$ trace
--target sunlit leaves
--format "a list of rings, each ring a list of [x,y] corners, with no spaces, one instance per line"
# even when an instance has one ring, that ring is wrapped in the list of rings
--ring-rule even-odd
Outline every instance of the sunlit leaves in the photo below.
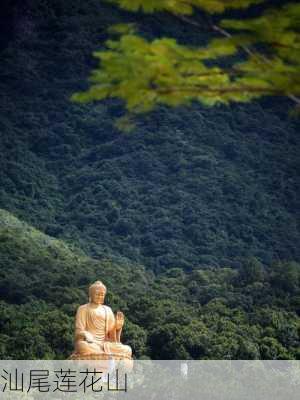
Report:
[[[291,3],[279,9],[272,9],[265,12],[262,16],[253,19],[237,20],[238,19],[230,20],[226,19],[221,22],[223,27],[241,31],[247,32],[252,43],[259,43],[268,45],[269,51],[290,62],[300,65],[300,4]]]
[[[106,49],[93,54],[99,59],[99,65],[90,78],[91,85],[88,91],[74,95],[73,100],[85,102],[110,98],[118,98],[124,101],[127,109],[132,115],[151,111],[158,104],[176,106],[196,101],[211,106],[218,103],[243,102],[266,95],[273,95],[294,97],[300,95],[300,34],[298,29],[300,20],[300,5],[291,3],[279,9],[267,9],[260,16],[250,19],[227,19],[221,21],[221,28],[213,29],[223,35],[208,42],[206,46],[194,48],[178,44],[175,39],[165,38],[150,41],[138,36],[134,24],[121,24],[111,27],[110,32],[118,35],[118,39],[106,41]],[[221,12],[231,8],[243,8],[258,2],[249,0],[189,0],[185,1],[175,0],[110,0],[123,8],[133,11],[155,12],[164,10],[177,14],[191,14],[196,7],[210,13]],[[126,130],[133,125],[126,115],[118,124]],[[235,57],[227,58],[226,67],[222,67],[224,58],[243,53],[243,58]],[[222,31],[222,27],[231,31]]]
[[[257,45],[264,46],[264,53],[255,52],[248,60],[239,66],[246,76],[251,74],[267,83],[283,95],[288,95],[292,93],[295,95],[300,95],[300,4],[291,3],[286,5],[280,9],[274,9],[266,11],[263,15],[255,19],[237,20],[224,20],[221,26],[238,31],[242,31],[248,35],[248,42],[252,42],[252,45]]]
[[[135,35],[124,35],[117,41],[107,41],[107,51],[101,51],[94,54],[101,62],[101,68],[94,71],[90,79],[92,84],[87,92],[74,95],[74,99],[80,101],[100,100],[109,97],[119,97],[126,102],[128,110],[135,113],[148,111],[157,103],[162,103],[170,105],[175,105],[195,99],[210,103],[222,100],[218,92],[219,87],[224,89],[230,80],[229,75],[218,67],[206,67],[204,60],[213,59],[219,56],[233,54],[237,47],[225,39],[223,47],[219,40],[213,40],[211,48],[195,49],[180,46],[174,39],[160,39],[150,42]]]
[[[262,0],[191,0],[108,0],[109,2],[117,4],[120,7],[132,11],[142,11],[148,13],[152,13],[158,11],[167,11],[176,14],[180,14],[187,15],[192,14],[194,10],[198,8],[206,11],[210,13],[221,13],[228,9],[234,9],[247,8],[248,6],[262,2]]]
[[[139,113],[149,111],[158,103],[174,106],[196,100],[208,105],[212,105],[216,103],[226,103],[230,101],[247,101],[264,93],[277,94],[276,89],[273,85],[280,71],[280,62],[274,62],[274,75],[271,80],[268,74],[269,67],[261,71],[258,77],[256,73],[258,68],[255,59],[250,59],[246,62],[234,66],[234,68],[225,69],[218,66],[208,66],[206,61],[235,54],[238,48],[234,41],[227,38],[212,40],[208,47],[198,48],[190,48],[180,45],[174,39],[158,39],[151,42],[136,35],[123,35],[119,40],[107,42],[107,50],[98,52],[94,54],[100,61],[100,68],[93,72],[90,79],[91,83],[90,89],[86,92],[74,95],[73,99],[84,102],[112,97],[121,98],[126,104],[128,110],[132,113]],[[280,84],[281,91],[288,78],[286,76]]]
[[[108,30],[108,33],[113,34],[120,35],[127,34],[131,34],[135,33],[136,29],[135,24],[129,24],[121,23],[119,24],[115,24],[111,26]]]

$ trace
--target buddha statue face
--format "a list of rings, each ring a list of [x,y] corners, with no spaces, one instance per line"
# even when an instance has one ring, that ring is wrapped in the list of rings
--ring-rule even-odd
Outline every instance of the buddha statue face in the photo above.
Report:
[[[106,287],[99,281],[100,282],[96,282],[92,285],[91,285],[89,289],[90,301],[91,302],[95,304],[103,304],[104,302],[105,297],[106,293]]]

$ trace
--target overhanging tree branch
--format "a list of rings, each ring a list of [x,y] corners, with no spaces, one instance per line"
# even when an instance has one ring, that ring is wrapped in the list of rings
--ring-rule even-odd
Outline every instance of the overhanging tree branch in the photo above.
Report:
[[[252,50],[249,46],[242,45],[238,46],[247,54],[257,61],[257,63],[262,63],[266,65],[271,65],[271,61],[266,57],[262,54]],[[233,38],[232,34],[223,28],[215,24],[211,23],[208,26],[214,31],[229,39]],[[202,26],[198,22],[183,15],[178,14],[174,14],[176,17],[182,21],[194,26],[202,29]],[[292,94],[283,94],[286,96],[295,103],[299,106],[300,106],[300,98]],[[290,46],[284,46],[290,48],[292,47]],[[278,42],[276,45],[279,46]],[[299,50],[298,47],[297,50]]]

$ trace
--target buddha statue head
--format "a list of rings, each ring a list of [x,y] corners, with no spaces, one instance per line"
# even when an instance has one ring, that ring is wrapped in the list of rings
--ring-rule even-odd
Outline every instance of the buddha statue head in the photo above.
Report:
[[[90,303],[99,304],[103,304],[104,302],[105,297],[106,293],[106,286],[100,281],[95,281],[89,288],[89,301]]]

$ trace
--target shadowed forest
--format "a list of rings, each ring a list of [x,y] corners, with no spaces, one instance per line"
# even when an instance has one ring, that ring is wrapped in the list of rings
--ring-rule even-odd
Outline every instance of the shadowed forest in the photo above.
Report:
[[[127,317],[123,342],[130,344],[137,358],[175,359],[299,359],[300,308],[299,149],[299,119],[288,117],[289,100],[268,98],[246,104],[207,108],[194,103],[191,107],[168,108],[162,107],[140,118],[133,132],[127,134],[116,129],[113,120],[123,114],[121,102],[114,100],[84,105],[69,101],[72,94],[87,87],[87,76],[96,63],[91,54],[104,44],[109,26],[124,20],[138,22],[145,37],[171,35],[183,43],[196,44],[206,39],[206,35],[163,13],[154,15],[130,14],[99,0],[75,1],[51,0],[5,1],[1,18],[0,95],[0,355],[1,359],[67,358],[72,351],[75,308],[87,301],[87,286],[99,278],[108,286],[107,302],[114,310],[121,309]]]

